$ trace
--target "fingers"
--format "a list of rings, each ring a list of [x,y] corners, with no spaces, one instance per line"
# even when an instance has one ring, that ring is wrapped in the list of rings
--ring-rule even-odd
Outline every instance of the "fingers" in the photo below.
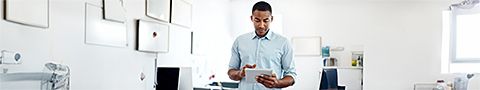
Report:
[[[257,75],[256,80],[258,83],[262,83],[263,81],[262,77],[261,79],[259,75],[258,77]]]
[[[244,69],[240,72],[239,73],[241,78],[245,77],[245,69]]]
[[[273,87],[277,84],[277,80],[275,76],[274,78],[275,74],[274,74],[271,76],[265,75],[261,75],[256,77],[258,83],[260,83],[264,85],[265,87],[270,88],[275,88]]]
[[[242,69],[240,73],[243,78],[245,75],[245,67],[246,69],[245,65],[243,68],[242,66]]]
[[[275,77],[276,79],[276,73],[274,72],[272,72],[272,77]]]
[[[260,75],[262,76],[257,76],[256,78],[258,83],[260,83],[264,85],[265,86],[267,86],[267,84],[271,84],[269,82],[265,77],[266,76],[264,76]]]
[[[247,68],[255,68],[256,66],[256,64],[253,65],[247,64],[241,68],[244,70]]]
[[[245,72],[246,68],[250,68],[252,66],[248,64],[242,67],[242,69],[241,76],[244,77],[245,76]]]
[[[245,69],[248,68],[256,68],[256,64],[250,65],[251,64],[246,64],[246,65],[242,67],[242,69],[241,73],[240,73],[243,78],[245,75]]]
[[[250,65],[251,64],[247,64],[243,67],[248,68],[255,68],[256,66],[256,64]]]

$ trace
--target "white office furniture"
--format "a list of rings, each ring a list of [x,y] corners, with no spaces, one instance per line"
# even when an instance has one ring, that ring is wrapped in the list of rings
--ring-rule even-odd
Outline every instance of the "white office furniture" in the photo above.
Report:
[[[421,82],[419,83],[415,83],[414,85],[414,89],[412,90],[433,90],[436,86],[437,84],[434,82]]]

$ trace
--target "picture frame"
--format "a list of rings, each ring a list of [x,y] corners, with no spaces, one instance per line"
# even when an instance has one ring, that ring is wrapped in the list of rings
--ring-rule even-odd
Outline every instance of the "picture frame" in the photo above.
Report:
[[[123,0],[102,0],[103,8],[103,19],[110,21],[119,22],[123,24],[126,18],[124,9],[123,4],[124,3]]]
[[[292,46],[294,50],[294,54],[297,56],[321,56],[322,52],[321,51],[321,47],[322,41],[320,36],[311,36],[309,37],[293,37],[291,40]]]
[[[48,28],[49,26],[49,0],[3,0],[3,19],[10,22],[22,25],[34,27],[43,28]]]
[[[171,0],[146,0],[145,7],[145,12],[146,16],[157,20],[169,23],[171,18],[170,19],[171,11]]]
[[[192,4],[184,0],[172,0],[171,13],[171,23],[176,25],[181,26],[188,28],[190,28],[192,23]]]
[[[170,27],[168,24],[164,24],[152,21],[141,20],[137,20],[137,49],[138,51],[147,52],[158,52],[165,53],[169,52],[169,42],[170,37],[169,35],[170,31]]]
[[[85,33],[85,44],[94,45],[113,47],[126,47],[128,46],[127,37],[127,31],[125,23],[113,22],[104,20],[102,12],[103,10],[101,6],[98,6],[93,4],[85,3]]]

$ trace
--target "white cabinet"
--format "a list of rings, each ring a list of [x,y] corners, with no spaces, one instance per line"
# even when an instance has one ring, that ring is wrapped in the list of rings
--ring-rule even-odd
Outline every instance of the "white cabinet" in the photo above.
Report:
[[[346,90],[362,90],[362,81],[363,77],[362,72],[363,71],[362,68],[337,68],[338,76],[338,81],[339,85],[344,85],[346,86]]]

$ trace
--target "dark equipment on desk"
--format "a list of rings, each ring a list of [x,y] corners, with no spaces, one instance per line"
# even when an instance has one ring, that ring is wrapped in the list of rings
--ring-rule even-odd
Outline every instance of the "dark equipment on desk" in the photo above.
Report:
[[[179,78],[180,68],[176,67],[158,67],[157,70],[156,79],[157,77],[156,83],[156,87],[155,85],[156,90],[178,90],[179,88]]]
[[[338,80],[337,69],[335,68],[331,68],[333,69],[323,69],[322,72],[322,76],[320,84],[320,90],[345,90],[346,87],[344,86],[338,86]]]

